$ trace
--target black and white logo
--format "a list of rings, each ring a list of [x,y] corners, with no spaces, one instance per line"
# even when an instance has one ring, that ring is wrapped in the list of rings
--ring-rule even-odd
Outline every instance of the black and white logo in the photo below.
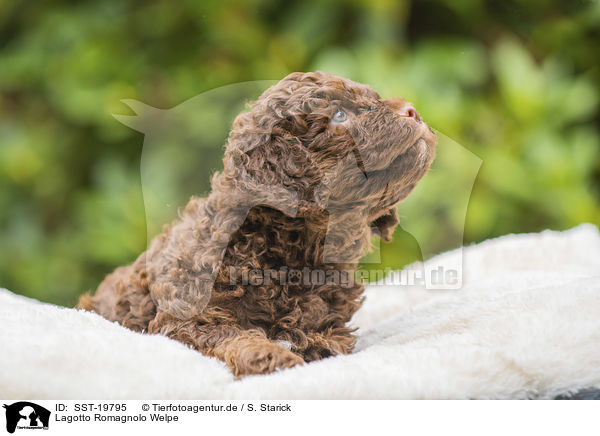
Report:
[[[22,401],[7,405],[2,405],[6,410],[6,430],[10,433],[14,433],[16,429],[48,429],[49,421],[51,412],[43,407],[31,402]]]

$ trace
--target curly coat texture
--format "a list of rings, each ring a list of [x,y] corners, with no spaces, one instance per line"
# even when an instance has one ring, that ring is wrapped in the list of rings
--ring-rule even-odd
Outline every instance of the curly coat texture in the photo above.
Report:
[[[182,342],[207,355],[222,359],[238,377],[268,372],[351,351],[356,340],[347,324],[361,304],[362,282],[343,286],[337,281],[280,280],[283,269],[326,272],[355,271],[360,257],[368,250],[372,232],[389,241],[398,222],[396,204],[406,197],[426,172],[435,155],[435,134],[402,99],[383,99],[369,87],[328,73],[292,73],[264,92],[250,110],[237,116],[226,145],[223,171],[212,176],[212,190],[207,198],[192,198],[175,222],[165,228],[132,265],[118,268],[101,283],[95,295],[82,295],[78,307],[96,312],[133,330],[162,334]],[[277,276],[254,283],[239,283],[240,271],[277,271]]]

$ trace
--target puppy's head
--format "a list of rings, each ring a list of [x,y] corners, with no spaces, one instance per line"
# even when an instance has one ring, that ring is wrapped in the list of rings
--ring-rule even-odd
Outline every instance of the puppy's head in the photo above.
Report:
[[[240,114],[235,120],[226,151],[224,174],[237,179],[237,185],[245,180],[253,186],[273,187],[274,193],[283,186],[297,193],[300,204],[300,213],[309,213],[317,207],[328,209],[366,210],[372,225],[378,228],[383,238],[389,239],[397,222],[396,204],[407,196],[426,172],[435,155],[436,136],[422,120],[414,107],[400,98],[383,99],[369,87],[331,74],[316,72],[291,74],[264,92],[249,112]]]

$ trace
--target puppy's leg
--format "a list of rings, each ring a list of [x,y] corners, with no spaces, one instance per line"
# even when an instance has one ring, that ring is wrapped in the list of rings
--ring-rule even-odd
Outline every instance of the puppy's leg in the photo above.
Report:
[[[264,374],[273,372],[278,369],[283,369],[292,367],[304,363],[303,359],[299,356],[265,337],[263,332],[247,330],[240,332],[240,334],[214,348],[214,355],[227,363],[237,377],[241,377],[252,374]]]
[[[80,297],[77,308],[95,312],[111,321],[116,321],[126,327],[136,331],[143,331],[147,329],[149,322],[153,320],[156,315],[156,307],[150,295],[148,284],[148,272],[135,264],[119,268],[109,275],[105,279],[100,285],[95,295],[85,294]]]
[[[213,356],[225,362],[237,378],[253,374],[263,374],[305,363],[303,359],[299,356],[266,337],[263,331],[256,329],[246,330],[234,325],[219,325],[201,324],[196,320],[180,320],[162,312],[150,323],[149,332],[163,334],[190,346],[208,356]]]
[[[341,354],[349,354],[355,346],[356,338],[351,334],[351,330],[347,328],[339,328],[337,329],[330,329],[323,332],[311,332],[307,333],[307,338],[308,346],[302,353],[304,359],[308,362],[324,358]]]

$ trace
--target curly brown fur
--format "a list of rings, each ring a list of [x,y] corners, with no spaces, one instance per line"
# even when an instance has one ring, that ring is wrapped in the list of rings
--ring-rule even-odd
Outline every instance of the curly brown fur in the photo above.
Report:
[[[402,99],[383,99],[369,87],[328,73],[293,73],[263,93],[250,110],[236,117],[225,151],[223,172],[213,175],[211,194],[206,198],[192,198],[178,220],[153,240],[148,250],[131,265],[117,269],[102,282],[94,296],[83,295],[78,305],[134,330],[162,334],[189,345],[203,353],[223,360],[237,376],[265,373],[353,350],[355,339],[347,324],[361,304],[362,283],[351,283],[348,287],[331,280],[321,283],[285,281],[278,277],[255,284],[240,284],[236,272],[247,270],[308,270],[329,272],[355,270],[359,259],[369,247],[372,230],[388,241],[398,221],[395,205],[406,197],[425,173],[434,157],[436,138],[432,131]],[[347,120],[334,120],[339,109],[347,115]]]

